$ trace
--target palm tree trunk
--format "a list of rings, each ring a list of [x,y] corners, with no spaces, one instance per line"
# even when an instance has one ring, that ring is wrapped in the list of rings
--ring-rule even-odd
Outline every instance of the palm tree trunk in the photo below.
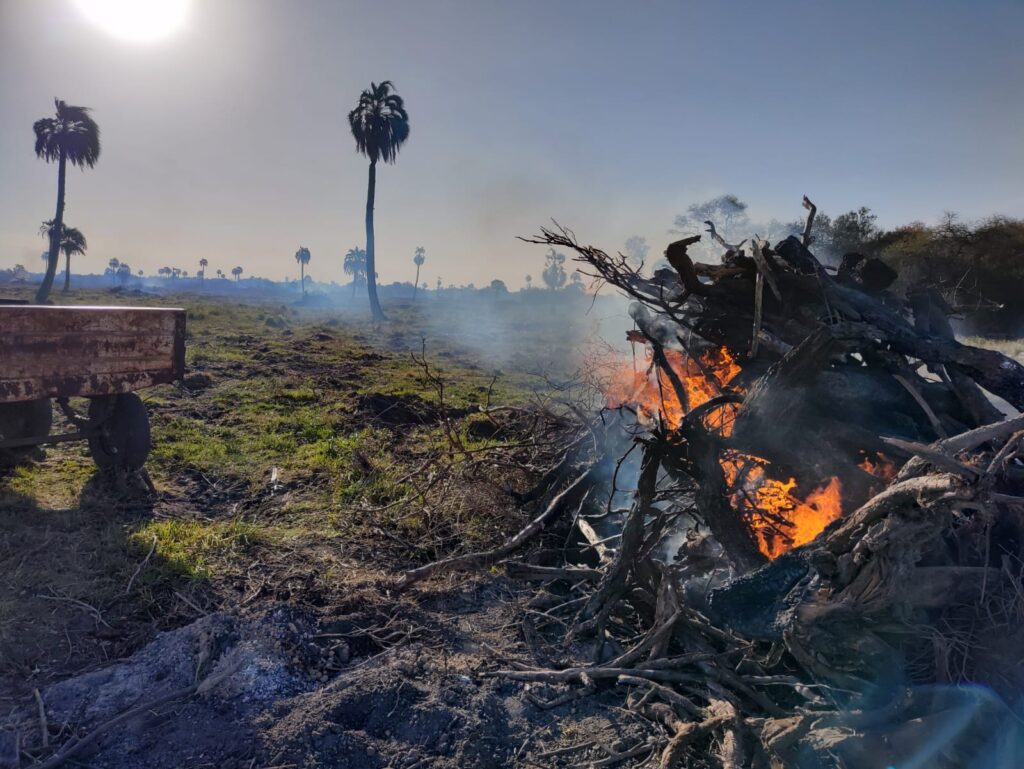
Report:
[[[35,304],[42,304],[46,302],[53,284],[57,269],[65,203],[66,175],[66,152],[62,149],[59,157],[58,172],[58,190],[56,211],[52,227],[50,231],[50,245],[48,255],[46,272],[42,283],[37,291],[35,299]]]
[[[420,267],[419,263],[417,265],[416,272],[416,276],[414,284],[413,301],[415,301],[417,293],[419,281]]]
[[[301,276],[302,292],[303,296],[305,296],[304,269],[304,262],[300,262],[300,272]]]
[[[70,251],[65,253],[66,260],[63,293],[68,293],[70,290],[70,255],[71,257]]]
[[[375,195],[375,162],[370,162],[369,169],[368,188],[365,223],[366,229],[366,240],[367,244],[366,251],[368,292],[371,311],[374,320],[382,321],[387,319],[380,305],[377,293],[374,246],[374,226],[373,215]]]

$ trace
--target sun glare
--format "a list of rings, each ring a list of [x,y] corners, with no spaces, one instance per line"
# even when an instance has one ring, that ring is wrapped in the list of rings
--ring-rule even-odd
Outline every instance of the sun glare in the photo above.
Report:
[[[175,33],[184,23],[192,0],[74,0],[75,4],[89,21],[115,37],[128,41],[140,43],[156,41]]]

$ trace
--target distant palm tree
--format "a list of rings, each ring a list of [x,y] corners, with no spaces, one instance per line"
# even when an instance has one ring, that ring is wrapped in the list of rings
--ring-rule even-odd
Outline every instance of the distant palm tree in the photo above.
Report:
[[[225,277],[223,271],[220,269],[216,269],[216,274],[218,278],[223,278]]]
[[[310,262],[311,256],[309,249],[303,246],[301,246],[295,254],[295,260],[300,266],[300,270],[303,296],[305,296],[305,276],[304,274],[305,266]]]
[[[56,210],[51,233],[46,272],[35,298],[37,304],[43,304],[48,298],[56,273],[65,206],[66,168],[68,162],[83,168],[94,166],[100,154],[100,129],[88,113],[88,108],[69,105],[55,98],[56,116],[37,120],[33,126],[35,137],[35,154],[48,162],[56,160],[58,164],[58,184]]]
[[[419,283],[419,277],[420,269],[425,260],[425,248],[421,246],[418,246],[415,251],[414,258],[414,262],[416,265],[416,277],[414,283],[414,289],[413,300],[415,300],[417,287]]]
[[[395,93],[393,84],[389,81],[384,81],[379,84],[374,83],[360,95],[358,106],[347,115],[351,131],[356,143],[357,151],[369,158],[368,187],[365,221],[366,235],[366,273],[371,311],[375,320],[386,320],[377,295],[373,219],[377,162],[394,163],[400,148],[409,136],[409,120],[402,98]]]
[[[362,249],[356,247],[349,250],[344,257],[343,268],[345,273],[352,276],[353,292],[354,296],[358,283],[365,278],[367,267],[367,253]]]
[[[111,258],[108,263],[108,271],[111,275],[115,283],[118,269],[120,266],[120,261],[116,258]]]
[[[243,267],[237,266],[231,270],[231,274],[235,277],[236,282],[239,281],[240,277],[243,272]]]
[[[200,272],[198,273],[201,279],[205,280],[205,272],[207,267],[209,263],[206,258],[202,258],[198,261],[201,268]]]
[[[525,277],[526,287],[528,291],[532,288],[532,276],[528,274]]]
[[[182,274],[182,270],[176,267],[171,269],[171,275],[172,279],[176,279]]]
[[[70,291],[70,259],[72,255],[85,253],[87,246],[86,238],[78,229],[64,225],[60,240],[60,250],[65,256],[65,278],[63,292],[66,293]],[[40,228],[40,234],[48,239],[52,237],[51,231],[54,226],[53,219],[43,222]],[[45,255],[48,263],[48,254]]]
[[[182,277],[188,277],[189,274],[187,270],[181,270],[180,272]]]

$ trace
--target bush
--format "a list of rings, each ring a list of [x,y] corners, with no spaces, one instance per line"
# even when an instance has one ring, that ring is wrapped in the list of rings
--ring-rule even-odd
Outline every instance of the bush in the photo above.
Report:
[[[972,226],[959,221],[955,215],[948,214],[939,225],[932,227],[917,223],[879,234],[869,247],[900,273],[900,283],[905,286],[921,283],[938,288],[952,307],[964,316],[970,331],[990,335],[1017,336],[1024,327],[1024,220],[998,216],[986,219]]]

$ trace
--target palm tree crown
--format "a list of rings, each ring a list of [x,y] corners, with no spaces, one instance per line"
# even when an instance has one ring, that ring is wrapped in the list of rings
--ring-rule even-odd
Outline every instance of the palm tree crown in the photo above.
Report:
[[[56,117],[41,118],[32,125],[36,136],[35,154],[48,162],[59,160],[62,153],[68,162],[83,167],[93,167],[100,156],[100,130],[97,123],[89,115],[89,108],[70,105],[59,99],[55,99]]]
[[[79,254],[84,254],[88,246],[84,234],[76,228],[62,225],[62,232],[59,242],[59,250],[67,257]],[[54,225],[53,220],[47,220],[40,226],[40,235],[49,238],[50,232]]]
[[[366,252],[360,248],[356,247],[349,250],[344,257],[343,268],[345,274],[352,275],[354,280],[357,280],[364,276],[366,269]]]
[[[423,265],[425,261],[425,248],[421,246],[418,246],[415,251],[414,258],[414,262],[418,267]]]
[[[357,107],[350,112],[348,118],[352,134],[356,142],[357,151],[365,155],[373,164],[381,160],[387,163],[394,163],[400,147],[409,137],[409,120],[402,98],[394,92],[394,87],[391,81],[384,81],[379,84],[372,82],[370,87],[362,92]]]
[[[60,251],[67,257],[74,255],[84,254],[87,248],[87,242],[83,233],[76,228],[65,226],[63,232],[60,243]]]

